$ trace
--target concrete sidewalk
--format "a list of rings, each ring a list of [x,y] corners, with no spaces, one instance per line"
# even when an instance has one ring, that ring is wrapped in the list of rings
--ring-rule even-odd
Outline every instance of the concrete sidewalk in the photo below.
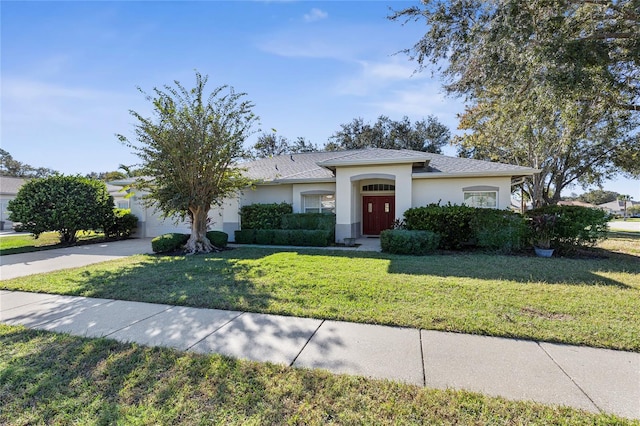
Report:
[[[630,418],[640,419],[640,353],[634,353],[500,338],[272,315],[182,307],[146,303],[6,291],[0,289],[0,322],[88,337],[104,337],[147,345],[163,346],[201,353],[217,353],[243,359],[278,363],[296,367],[321,368],[333,372],[395,380],[426,387],[465,389],[515,400],[530,400],[548,404],[559,404],[595,412],[611,413]]]

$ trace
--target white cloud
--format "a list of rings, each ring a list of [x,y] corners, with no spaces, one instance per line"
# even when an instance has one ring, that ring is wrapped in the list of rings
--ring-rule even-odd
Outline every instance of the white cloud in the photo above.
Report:
[[[316,8],[312,8],[311,11],[303,16],[305,22],[313,22],[325,19],[328,17],[328,13],[323,11],[320,9]]]
[[[423,79],[425,75],[415,73],[415,64],[394,56],[378,62],[370,61],[358,61],[358,69],[356,73],[344,79],[338,83],[336,90],[338,94],[343,95],[366,96],[378,92],[382,89],[405,82],[410,83]]]

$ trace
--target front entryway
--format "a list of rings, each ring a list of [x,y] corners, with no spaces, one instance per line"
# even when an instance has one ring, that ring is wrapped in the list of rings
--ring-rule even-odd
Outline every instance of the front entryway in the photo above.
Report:
[[[363,234],[368,235],[379,235],[382,230],[388,229],[392,228],[395,217],[395,197],[393,196],[363,196]]]

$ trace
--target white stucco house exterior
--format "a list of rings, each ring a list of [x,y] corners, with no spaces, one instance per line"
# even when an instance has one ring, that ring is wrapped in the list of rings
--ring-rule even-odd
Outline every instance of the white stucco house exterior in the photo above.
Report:
[[[0,176],[0,229],[10,230],[14,224],[8,219],[10,214],[8,210],[8,202],[16,198],[18,192],[24,183],[26,183],[26,179],[22,178],[6,176]]]
[[[512,186],[539,171],[535,169],[507,164],[474,160],[408,150],[370,149],[292,154],[257,160],[241,164],[248,176],[257,181],[256,189],[247,189],[210,212],[213,229],[225,231],[233,241],[234,231],[240,229],[240,206],[257,203],[277,203],[284,202],[292,204],[294,213],[313,212],[331,212],[336,214],[336,242],[365,235],[378,235],[381,230],[388,229],[395,219],[401,219],[407,209],[437,202],[503,209],[510,208]],[[168,232],[190,232],[190,224],[182,222],[176,224],[170,219],[163,220],[158,212],[143,206],[137,195],[131,198],[132,213],[139,217],[138,232],[140,237],[153,237]]]

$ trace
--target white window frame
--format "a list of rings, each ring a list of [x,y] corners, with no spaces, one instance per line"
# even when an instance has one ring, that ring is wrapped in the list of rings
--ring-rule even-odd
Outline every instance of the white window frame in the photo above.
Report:
[[[473,187],[469,187],[463,188],[463,203],[469,207],[499,209],[499,188],[490,186],[475,186]],[[489,202],[493,199],[493,203]]]
[[[302,209],[303,213],[335,213],[335,194],[302,194]],[[306,204],[312,200],[312,198],[315,202],[313,206],[309,206]],[[309,210],[315,210],[313,211],[307,211]]]

